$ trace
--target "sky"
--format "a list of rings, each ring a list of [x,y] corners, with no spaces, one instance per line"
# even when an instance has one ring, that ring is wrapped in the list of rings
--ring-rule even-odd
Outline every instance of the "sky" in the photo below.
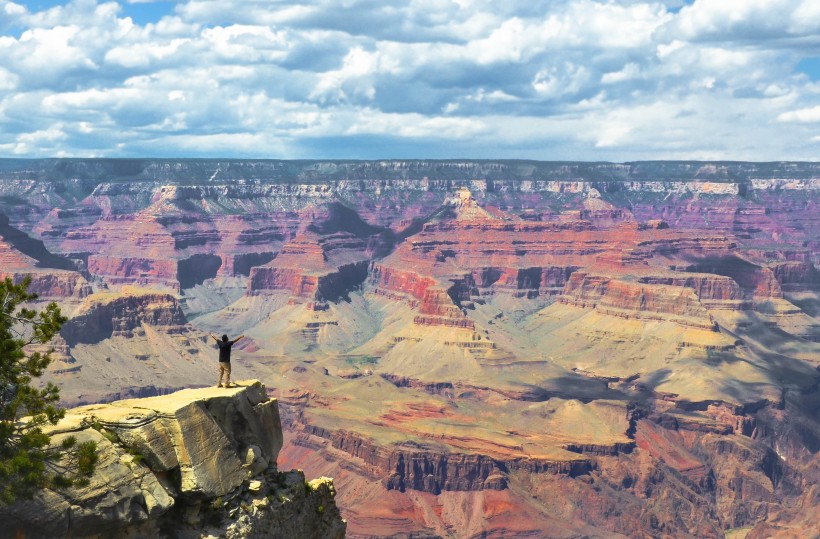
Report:
[[[208,157],[298,159],[366,159],[463,158],[612,161],[659,159],[738,160],[817,160],[820,155],[820,0],[329,0],[47,1],[16,2],[0,0],[0,157]]]

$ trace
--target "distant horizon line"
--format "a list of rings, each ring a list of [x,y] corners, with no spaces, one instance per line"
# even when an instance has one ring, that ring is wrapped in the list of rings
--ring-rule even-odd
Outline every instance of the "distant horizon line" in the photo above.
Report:
[[[246,162],[299,162],[360,163],[395,162],[468,162],[501,163],[511,162],[524,163],[547,163],[551,164],[564,163],[604,164],[622,165],[640,163],[693,163],[716,164],[735,164],[740,163],[765,164],[786,163],[820,165],[820,160],[793,160],[789,159],[775,160],[766,160],[716,159],[712,160],[696,159],[642,159],[618,161],[603,160],[563,159],[486,158],[466,158],[460,157],[442,158],[300,158],[238,157],[0,157],[0,162],[21,161],[181,161],[223,161]]]

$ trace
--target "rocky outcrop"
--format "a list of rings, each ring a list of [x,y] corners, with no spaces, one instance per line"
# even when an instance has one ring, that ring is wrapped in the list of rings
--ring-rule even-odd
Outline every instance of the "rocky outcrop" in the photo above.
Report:
[[[774,272],[768,268],[757,265],[735,256],[708,258],[698,262],[689,268],[692,271],[708,273],[730,277],[742,288],[756,297],[765,298],[782,298],[782,290]]]
[[[9,272],[0,270],[0,279],[11,278],[14,283],[21,283],[26,277],[30,278],[28,291],[37,294],[39,300],[58,300],[62,301],[81,300],[93,293],[89,283],[77,272],[54,270],[42,270],[33,269]]]
[[[314,233],[306,233],[297,236],[282,249],[270,263],[251,269],[248,292],[252,295],[262,294],[267,290],[286,290],[294,296],[321,301],[337,301],[362,284],[366,278],[369,262],[365,253],[367,244],[355,235],[348,233],[336,233],[324,236]]]
[[[475,326],[473,321],[466,317],[459,306],[454,301],[454,297],[458,296],[459,283],[455,283],[447,288],[434,279],[427,277],[423,277],[414,271],[408,271],[375,263],[371,269],[370,283],[376,287],[375,293],[406,302],[412,307],[417,309],[419,314],[414,317],[414,324],[422,326],[439,326],[474,330]],[[469,292],[467,292],[465,298],[469,298]],[[459,284],[464,285],[463,279]]]
[[[335,504],[332,481],[324,479],[306,482],[301,472],[281,473],[276,470],[276,459],[283,442],[277,401],[269,398],[260,382],[244,382],[232,389],[209,388],[184,390],[170,395],[74,408],[50,433],[55,444],[71,434],[80,442],[93,441],[98,445],[99,462],[88,486],[59,491],[43,490],[31,500],[0,508],[6,532],[22,538],[68,537],[205,537],[215,534],[230,537],[271,537],[342,538],[346,528]]]
[[[175,291],[179,291],[179,284],[177,280],[177,264],[176,260],[126,256],[100,255],[90,255],[87,264],[88,271],[93,275],[103,277],[108,283],[116,285],[125,284],[134,284],[146,286],[158,285],[168,287]]]
[[[267,290],[284,290],[297,297],[314,298],[318,288],[318,277],[314,275],[305,275],[298,269],[292,268],[262,267],[260,268],[252,268],[249,283],[249,293],[255,295]]]
[[[7,226],[7,218],[0,213],[0,279],[10,278],[15,283],[21,283],[27,276],[31,281],[28,290],[36,294],[42,299],[80,300],[91,293],[91,286],[80,273],[65,268],[73,268],[73,264],[65,258],[57,257],[46,251],[41,242],[35,242],[27,236]],[[21,248],[26,249],[29,253],[41,257],[37,259],[24,253]],[[2,235],[5,220],[5,236]],[[43,266],[50,263],[55,267]]]
[[[383,230],[365,223],[356,212],[339,203],[330,203],[304,212],[305,226],[273,256],[271,261],[259,267],[251,268],[248,289],[248,295],[263,295],[268,291],[283,290],[298,298],[320,301],[337,301],[348,296],[350,292],[360,287],[366,278],[371,258],[383,255],[391,246],[390,239],[383,234]]]
[[[416,272],[408,269],[403,270],[392,266],[383,266],[377,263],[373,265],[370,274],[370,281],[374,285],[386,295],[391,292],[409,296],[412,306],[418,306],[425,298],[428,289],[435,287],[437,283],[433,278],[423,276]]]
[[[60,334],[71,347],[79,343],[95,343],[114,336],[131,337],[142,330],[143,324],[161,328],[167,333],[179,333],[188,322],[176,298],[169,294],[127,290],[121,294],[102,293],[91,296],[86,299],[76,315],[63,325]]]
[[[683,325],[707,329],[714,329],[713,321],[693,290],[689,288],[636,283],[578,271],[571,275],[558,302],[578,307],[595,309],[605,314],[627,318],[634,317],[670,319]]]
[[[264,294],[265,290],[282,290],[290,292],[294,296],[319,301],[336,301],[361,285],[366,278],[368,265],[367,260],[340,266],[336,270],[321,274],[308,274],[299,269],[268,266],[252,268],[249,286],[249,294],[254,295]]]
[[[771,270],[783,290],[792,291],[796,291],[820,288],[820,273],[811,262],[805,261],[790,261],[772,265],[769,269]]]
[[[300,425],[295,444],[318,449],[327,444],[340,451],[361,460],[372,471],[374,479],[380,479],[388,490],[398,490],[402,492],[409,489],[436,494],[446,491],[504,490],[508,485],[506,477],[509,473],[522,470],[534,474],[558,474],[573,477],[589,473],[593,468],[592,460],[580,456],[576,459],[554,460],[540,458],[517,458],[501,459],[480,454],[442,452],[432,447],[428,448],[410,443],[384,447],[359,434],[341,429],[333,431],[310,425]]]
[[[730,310],[751,309],[753,305],[749,298],[735,281],[730,277],[711,274],[684,274],[659,275],[645,276],[638,279],[640,283],[692,288],[701,303],[706,309],[726,309]]]

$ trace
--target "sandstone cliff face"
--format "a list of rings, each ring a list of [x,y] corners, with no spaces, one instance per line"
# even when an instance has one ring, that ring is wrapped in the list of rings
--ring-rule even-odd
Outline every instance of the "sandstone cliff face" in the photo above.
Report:
[[[8,226],[6,217],[0,214],[0,279],[11,278],[13,282],[20,283],[26,276],[32,280],[28,291],[35,293],[42,299],[80,300],[91,293],[91,287],[83,276],[66,268],[73,266],[69,260],[55,256],[45,250],[40,242],[34,242],[31,238]],[[28,246],[29,253],[42,256],[40,261],[22,252]],[[54,267],[47,267],[50,263]]]
[[[700,261],[694,265],[693,270],[731,277],[742,288],[754,296],[762,298],[782,298],[782,290],[775,273],[772,269],[756,265],[735,256],[717,259]]]
[[[31,280],[28,290],[38,295],[40,300],[78,301],[92,294],[92,289],[88,282],[78,273],[74,272],[55,270],[32,269],[13,271],[0,271],[0,279],[11,278],[14,283],[21,283],[27,276]]]
[[[168,294],[147,292],[134,294],[99,294],[91,296],[80,307],[76,315],[61,328],[61,335],[71,347],[79,343],[95,343],[114,336],[131,337],[141,330],[143,324],[162,328],[167,333],[182,332],[187,322],[185,316],[175,297]]]
[[[699,300],[705,307],[718,309],[725,308],[739,308],[743,306],[744,295],[742,290],[734,280],[728,277],[709,274],[683,274],[685,275],[647,276],[639,278],[640,283],[665,285],[670,286],[685,287],[693,289]]]
[[[660,285],[646,285],[615,280],[605,277],[591,275],[578,270],[571,276],[558,300],[563,303],[585,308],[593,308],[610,315],[628,318],[632,316],[641,317],[659,316],[663,319],[672,319],[680,324],[707,329],[712,329],[714,325],[708,312],[700,302],[695,292],[687,287],[675,287]]]
[[[380,479],[388,490],[413,490],[435,494],[445,491],[463,491],[502,490],[508,488],[507,475],[511,472],[523,470],[533,473],[559,474],[574,477],[589,473],[594,468],[590,460],[582,457],[572,460],[556,460],[527,458],[505,460],[478,454],[460,453],[441,454],[437,450],[411,446],[386,448],[378,446],[373,441],[351,432],[340,430],[332,431],[308,425],[302,425],[293,444],[318,450],[328,445],[364,462],[372,470],[374,479]],[[575,447],[568,450],[580,453]]]
[[[775,264],[770,268],[778,282],[783,290],[800,290],[820,288],[820,273],[811,262],[804,261],[793,261]]]
[[[123,284],[136,284],[145,286],[162,285],[178,292],[179,286],[176,281],[176,264],[174,260],[155,259],[139,257],[126,257],[106,255],[93,255],[88,257],[87,267],[91,274],[104,277],[106,281],[114,285]]]
[[[308,483],[301,472],[280,473],[276,468],[276,460],[283,441],[277,401],[269,398],[260,382],[246,382],[233,389],[187,389],[171,395],[75,408],[51,432],[54,444],[72,434],[79,441],[96,441],[101,459],[88,487],[58,491],[43,490],[31,500],[0,508],[6,531],[17,537],[43,538],[50,537],[204,537],[216,534],[229,537],[344,538],[345,526],[336,509],[332,481],[324,479]]]
[[[286,290],[296,297],[320,301],[337,301],[348,296],[351,291],[360,287],[366,279],[371,259],[380,256],[391,248],[391,241],[383,235],[383,231],[366,223],[353,211],[340,204],[336,203],[314,209],[303,231],[298,233],[265,265],[251,269],[248,291],[251,295],[263,294],[267,291]]]

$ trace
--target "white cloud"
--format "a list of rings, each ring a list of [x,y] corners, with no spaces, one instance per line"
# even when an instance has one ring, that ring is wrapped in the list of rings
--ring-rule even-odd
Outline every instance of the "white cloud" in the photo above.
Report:
[[[9,17],[15,18],[28,13],[25,7],[19,4],[12,2],[4,2],[3,9],[4,13]]]
[[[460,155],[598,159],[673,158],[710,155],[724,158],[783,159],[816,154],[816,125],[820,120],[820,84],[794,68],[800,59],[815,56],[820,36],[820,3],[815,0],[682,1],[620,0],[395,0],[182,0],[170,14],[141,25],[127,16],[131,5],[150,0],[75,0],[40,11],[13,2],[0,0],[0,153],[27,155],[235,154],[280,157],[321,157],[325,151],[354,147],[356,157],[381,157],[367,146],[353,147],[362,137],[387,137],[400,155],[403,144],[419,158],[452,150]]]
[[[115,46],[106,52],[104,58],[105,62],[109,64],[117,64],[126,68],[130,68],[147,67],[153,63],[173,56],[178,53],[181,47],[190,42],[190,39],[178,38],[166,43],[137,43],[125,46]]]
[[[812,123],[820,122],[820,106],[816,106],[814,107],[806,108],[785,112],[780,114],[777,119],[781,122]]]
[[[81,67],[95,69],[96,65],[83,49],[73,42],[80,28],[73,26],[57,26],[49,29],[35,28],[24,32],[18,40],[6,41],[0,45],[9,53],[8,58],[13,60],[17,68],[26,72],[41,74],[45,72],[51,72]]]
[[[137,89],[119,88],[103,90],[92,89],[76,92],[68,92],[50,95],[41,100],[45,111],[54,114],[66,113],[71,109],[83,109],[91,111],[102,111],[120,107],[123,103],[132,102],[142,96]]]
[[[672,27],[674,33],[688,40],[761,41],[814,34],[820,31],[820,9],[816,0],[744,0],[740,2],[733,2],[722,0],[699,0],[691,5],[682,8]]]
[[[539,95],[546,98],[555,98],[566,95],[571,95],[577,93],[590,78],[588,70],[583,66],[574,65],[568,62],[562,64],[538,71],[535,76],[532,82],[532,86]]]
[[[202,33],[202,38],[206,41],[205,45],[210,52],[214,53],[223,60],[237,61],[241,63],[254,63],[262,61],[274,61],[283,59],[287,53],[287,42],[284,33],[276,33],[268,27],[247,25],[232,25],[225,27],[206,28]]]
[[[19,77],[15,74],[11,72],[7,69],[0,67],[0,91],[6,91],[15,89],[17,86],[19,81]]]
[[[621,70],[605,73],[601,78],[601,84],[614,84],[635,79],[641,76],[641,68],[637,63],[631,62],[627,63]]]
[[[380,71],[388,72],[396,68],[393,62],[383,62],[380,54],[366,51],[359,47],[355,47],[345,56],[342,67],[336,70],[329,71],[321,75],[315,88],[309,97],[324,102],[330,101],[341,102],[359,97],[369,101],[374,99],[375,95],[374,79]]]
[[[480,135],[489,131],[489,126],[483,121],[466,118],[428,117],[416,114],[387,114],[371,109],[357,112],[355,120],[351,120],[351,126],[344,131],[348,134],[355,135],[364,134],[386,136],[396,136],[414,138],[441,137],[452,140],[463,139]]]

